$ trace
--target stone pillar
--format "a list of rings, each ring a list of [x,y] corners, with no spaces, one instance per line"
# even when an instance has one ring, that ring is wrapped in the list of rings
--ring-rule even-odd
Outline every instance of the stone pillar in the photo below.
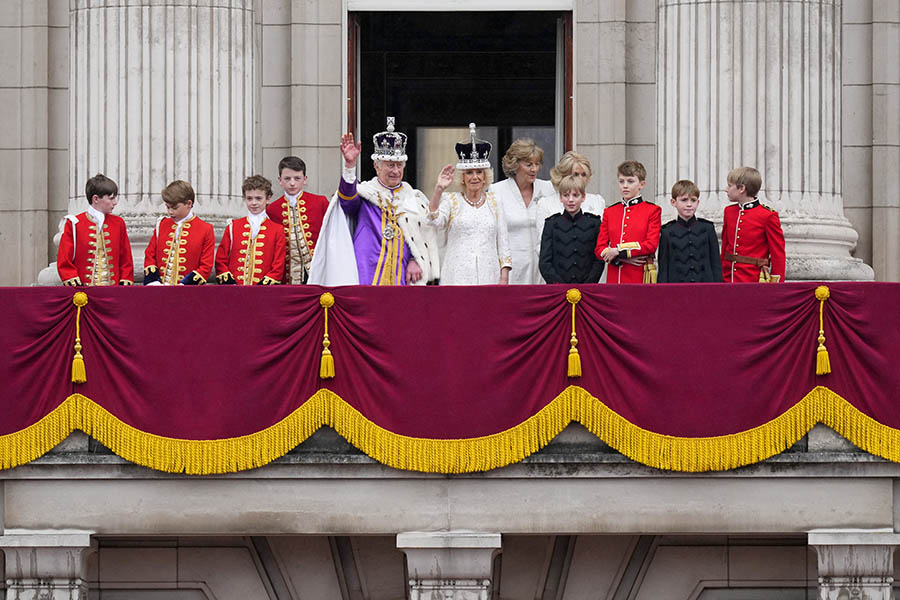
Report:
[[[818,558],[819,600],[893,600],[893,595],[894,549],[900,541],[900,536],[889,529],[877,530],[825,530],[809,532],[808,543],[815,548]]]
[[[227,218],[244,213],[240,186],[244,177],[252,173],[257,145],[256,132],[257,78],[254,0],[187,0],[177,3],[140,0],[124,3],[119,0],[70,0],[70,148],[69,213],[76,214],[85,210],[84,184],[88,178],[100,171],[119,183],[119,202],[115,213],[125,218],[135,257],[136,277],[143,262],[143,253],[159,215],[166,214],[159,194],[165,185],[176,178],[190,181],[197,195],[195,211],[221,231]]]
[[[43,600],[88,600],[86,561],[89,554],[97,549],[91,537],[92,532],[69,530],[6,530],[0,538],[0,548],[5,554],[6,600],[20,600],[24,598],[39,598]]]
[[[658,135],[658,201],[670,217],[674,212],[668,201],[668,191],[677,179],[694,179],[701,191],[700,214],[721,223],[724,206],[728,203],[725,191],[727,173],[736,166],[755,166],[764,177],[759,199],[779,212],[787,243],[787,280],[872,280],[873,269],[849,255],[859,237],[843,213],[841,158],[841,0],[776,1],[748,0],[658,0],[657,91]]]
[[[487,600],[491,599],[493,558],[501,549],[501,535],[497,533],[483,533],[452,531],[448,532],[417,532],[401,533],[397,535],[397,547],[406,554],[410,591],[410,600]]]
[[[879,280],[900,282],[900,196],[891,181],[900,168],[900,61],[900,13],[896,3],[874,2],[872,6],[872,122],[872,170],[867,174],[872,180],[872,227],[873,263]]]

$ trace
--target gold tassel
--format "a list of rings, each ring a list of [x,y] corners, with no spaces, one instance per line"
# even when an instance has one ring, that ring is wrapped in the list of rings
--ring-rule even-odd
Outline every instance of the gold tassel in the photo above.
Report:
[[[575,306],[581,299],[581,291],[573,287],[566,292],[566,299],[571,305],[572,309],[571,313],[572,327],[572,331],[570,341],[570,347],[568,357],[568,377],[582,377],[582,372],[580,356],[577,347],[578,341],[576,336],[575,323]]]
[[[819,315],[820,319],[820,327],[817,341],[818,341],[816,368],[816,376],[826,375],[831,373],[831,368],[829,355],[825,345],[824,322],[823,314],[825,301],[830,297],[830,289],[826,286],[818,286],[815,291],[815,297],[820,303]]]
[[[333,294],[326,292],[320,296],[320,304],[324,310],[324,326],[323,349],[320,364],[320,371],[319,375],[321,379],[329,379],[335,377],[335,371],[334,358],[330,349],[331,344],[328,334],[328,309],[334,305],[335,300]]]
[[[80,316],[81,310],[88,302],[87,293],[80,291],[74,294],[72,301],[77,308],[76,315],[76,335],[74,347],[75,353],[72,364],[72,374],[71,381],[78,384],[86,382],[86,370],[83,357],[81,353],[82,347],[80,336]]]
[[[653,261],[652,257],[650,257],[647,262],[644,266],[644,270],[643,283],[648,284],[655,284],[658,280],[658,276],[657,269]]]

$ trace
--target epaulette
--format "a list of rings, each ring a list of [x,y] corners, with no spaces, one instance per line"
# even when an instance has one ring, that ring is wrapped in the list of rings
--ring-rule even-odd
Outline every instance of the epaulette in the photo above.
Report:
[[[667,222],[662,225],[662,228],[666,228],[671,226],[675,224],[677,221],[677,219],[674,219]]]
[[[714,223],[710,220],[703,218],[697,218],[696,220],[699,222],[708,223],[706,224],[714,225]]]
[[[772,212],[777,212],[772,208],[767,205],[760,203],[759,207],[760,206]]]

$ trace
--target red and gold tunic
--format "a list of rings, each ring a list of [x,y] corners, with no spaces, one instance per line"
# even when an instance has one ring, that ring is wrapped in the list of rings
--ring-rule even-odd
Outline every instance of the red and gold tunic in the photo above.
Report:
[[[725,208],[722,235],[722,248],[721,259],[723,271],[723,281],[728,282],[760,282],[761,264],[751,264],[753,260],[763,264],[770,263],[770,274],[780,276],[779,282],[784,282],[786,264],[785,241],[778,213],[756,200],[742,204],[729,205]]]
[[[179,232],[177,223],[168,216],[159,220],[145,252],[144,270],[145,278],[158,275],[160,282],[165,285],[177,285],[187,276],[192,276],[196,283],[203,284],[210,278],[215,256],[215,239],[213,226],[193,215],[191,218],[183,222]]]
[[[326,197],[305,192],[301,192],[297,200],[296,206],[292,208],[287,197],[283,196],[269,204],[266,209],[268,218],[283,226],[286,243],[285,271],[282,281],[286,283],[301,284],[306,282],[310,265],[321,228],[322,222],[329,203]]]
[[[252,230],[247,216],[228,223],[217,251],[215,261],[217,280],[221,283],[233,282],[242,285],[260,284],[265,285],[280,283],[284,273],[285,251],[285,240],[283,228],[269,219],[263,220],[256,237],[252,237]]]
[[[60,277],[65,285],[88,285],[95,286],[123,284],[128,285],[133,284],[133,263],[130,244],[124,220],[117,216],[109,214],[105,215],[101,235],[97,222],[87,211],[76,216],[67,215],[58,250],[57,267]]]
[[[625,245],[636,247],[621,250],[620,258],[632,258],[642,256],[652,256],[656,251],[658,246],[661,226],[661,208],[655,204],[643,201],[641,196],[627,201],[624,200],[608,207],[604,210],[596,247],[595,254],[599,259],[603,250],[608,247],[615,249]],[[617,264],[613,263],[608,264],[607,275],[607,283],[642,283],[644,279],[644,266],[624,263]]]

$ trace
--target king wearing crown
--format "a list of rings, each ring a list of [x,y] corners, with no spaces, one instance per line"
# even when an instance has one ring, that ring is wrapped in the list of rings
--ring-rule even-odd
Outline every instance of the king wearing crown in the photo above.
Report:
[[[406,158],[407,135],[395,131],[393,117],[388,117],[387,130],[374,136],[374,152],[371,156],[377,176],[369,181],[357,183],[356,168],[362,145],[350,133],[343,135],[340,148],[345,162],[339,188],[325,215],[319,240],[310,270],[309,283],[329,286],[358,284],[375,285],[392,285],[425,284],[439,277],[439,261],[437,243],[433,230],[424,225],[429,206],[426,196],[403,181]]]

